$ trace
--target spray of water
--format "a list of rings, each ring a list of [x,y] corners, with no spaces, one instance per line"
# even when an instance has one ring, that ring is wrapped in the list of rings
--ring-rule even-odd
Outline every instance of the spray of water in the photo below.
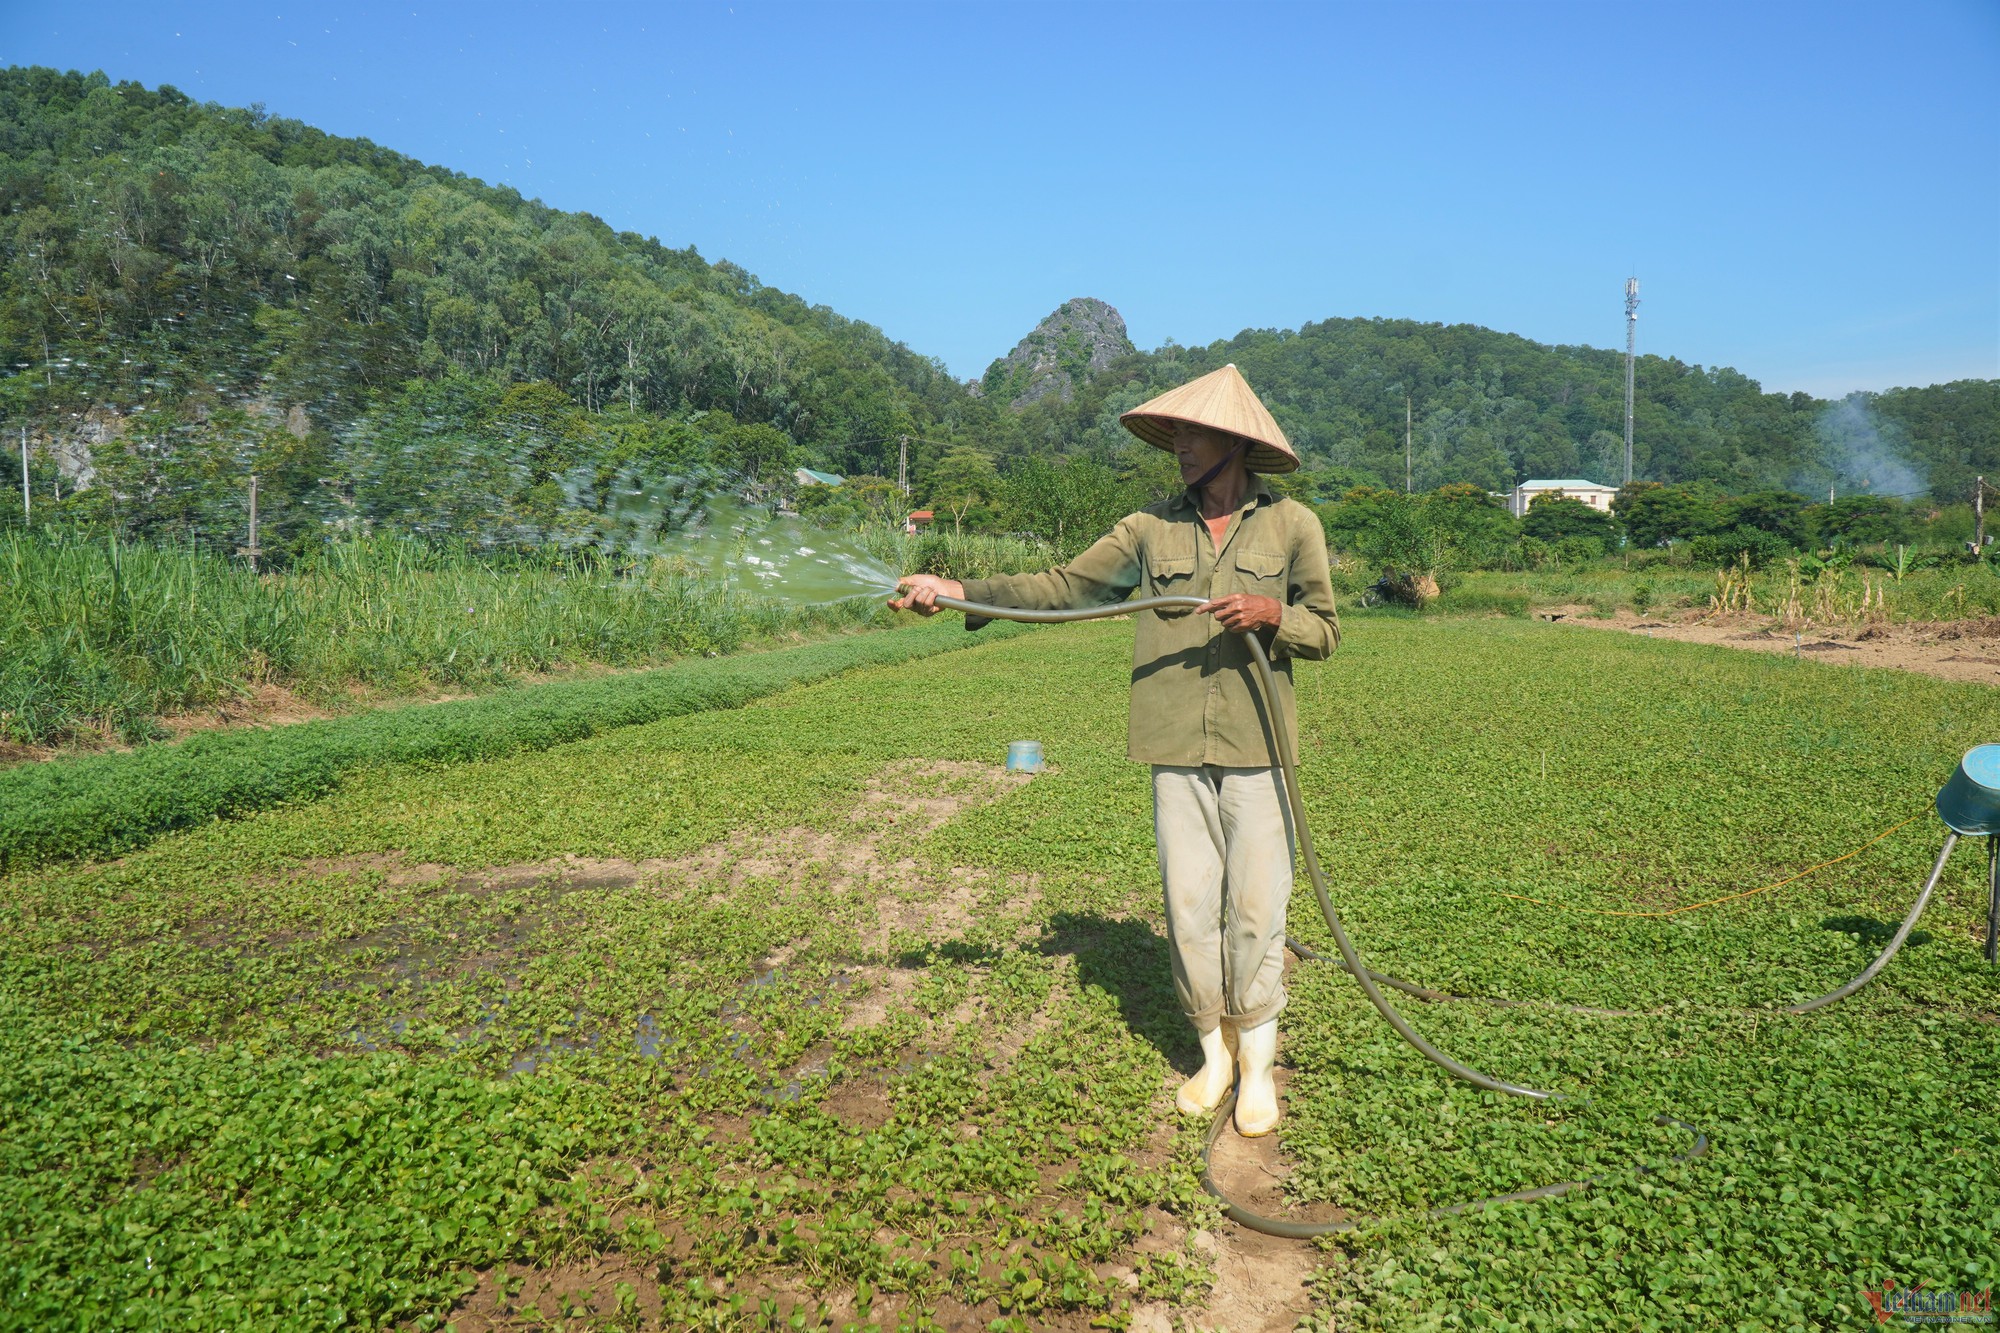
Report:
[[[755,586],[767,596],[802,604],[823,604],[858,597],[883,597],[895,592],[897,575],[857,546],[846,534],[809,527],[797,517],[728,494],[710,497],[698,521],[683,530],[672,554],[697,569],[739,585]]]
[[[853,535],[815,527],[735,477],[691,475],[645,478],[626,473],[613,481],[600,498],[599,519],[593,538],[604,552],[624,559],[667,560],[690,575],[755,590],[765,597],[798,605],[824,605],[857,598],[882,598],[894,594],[899,575],[864,549]]]

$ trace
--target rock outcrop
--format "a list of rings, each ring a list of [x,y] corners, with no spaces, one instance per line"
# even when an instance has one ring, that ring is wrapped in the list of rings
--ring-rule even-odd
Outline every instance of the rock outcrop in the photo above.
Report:
[[[1053,393],[1068,401],[1078,384],[1108,366],[1114,359],[1135,351],[1119,311],[1094,297],[1069,300],[1044,320],[1006,356],[993,361],[976,387],[981,394],[1005,400],[1017,410]]]

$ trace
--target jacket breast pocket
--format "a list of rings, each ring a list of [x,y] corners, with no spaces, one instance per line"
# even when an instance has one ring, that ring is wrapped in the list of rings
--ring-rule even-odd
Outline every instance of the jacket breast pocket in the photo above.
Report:
[[[1183,596],[1192,595],[1196,561],[1192,554],[1183,557],[1170,555],[1152,557],[1145,562],[1150,596]],[[1176,611],[1162,611],[1161,614],[1181,614]]]
[[[1281,552],[1249,550],[1239,554],[1236,561],[1240,585],[1243,591],[1284,601],[1286,590],[1287,556]]]

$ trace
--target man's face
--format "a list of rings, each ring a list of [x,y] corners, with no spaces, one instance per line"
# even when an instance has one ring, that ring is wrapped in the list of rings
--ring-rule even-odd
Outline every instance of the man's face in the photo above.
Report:
[[[1235,443],[1233,437],[1206,427],[1178,421],[1174,426],[1173,447],[1183,483],[1191,485],[1229,454]]]

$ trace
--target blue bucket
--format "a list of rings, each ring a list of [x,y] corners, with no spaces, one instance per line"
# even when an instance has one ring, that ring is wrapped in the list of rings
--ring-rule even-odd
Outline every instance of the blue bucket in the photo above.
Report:
[[[1007,772],[1024,772],[1032,774],[1043,771],[1043,756],[1041,743],[1037,741],[1018,741],[1009,743],[1005,766]]]
[[[1943,821],[1958,834],[1976,836],[1993,834],[2000,829],[2000,744],[1982,744],[1968,751],[1951,778],[1940,791],[1936,799],[1936,809]]]

